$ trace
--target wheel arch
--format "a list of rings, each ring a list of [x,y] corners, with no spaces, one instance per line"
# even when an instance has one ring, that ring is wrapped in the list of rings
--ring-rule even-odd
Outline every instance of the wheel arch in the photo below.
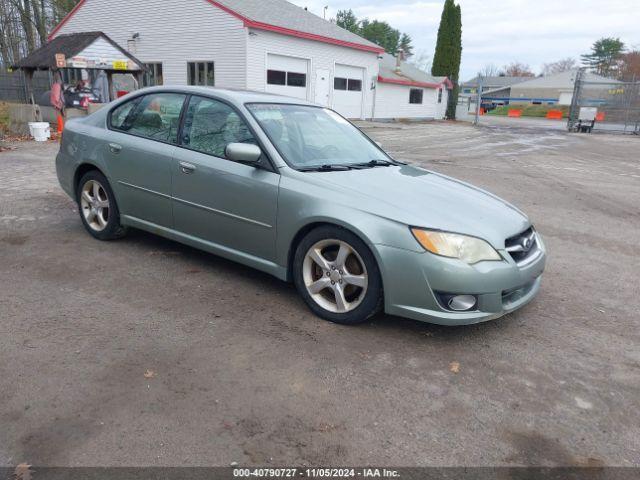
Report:
[[[287,255],[287,260],[286,281],[293,281],[293,264],[296,250],[303,238],[311,231],[323,226],[328,226],[341,228],[349,232],[359,238],[370,250],[378,266],[381,276],[381,280],[384,290],[384,280],[382,276],[381,260],[378,252],[371,241],[358,229],[351,225],[347,225],[332,219],[315,219],[299,228],[289,243]]]
[[[77,198],[80,179],[87,173],[93,170],[97,171],[106,177],[106,176],[103,170],[95,164],[87,162],[83,162],[76,167],[74,174],[73,182],[73,186],[74,198]]]

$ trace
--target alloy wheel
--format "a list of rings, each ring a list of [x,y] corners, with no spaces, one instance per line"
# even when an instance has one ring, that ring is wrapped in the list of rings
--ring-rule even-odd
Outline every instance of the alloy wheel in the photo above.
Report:
[[[325,239],[314,244],[306,253],[302,266],[303,280],[307,291],[313,300],[321,307],[333,313],[347,313],[357,308],[365,297],[368,285],[368,274],[363,260],[354,248],[345,241],[334,239]]]
[[[84,218],[91,229],[97,232],[104,230],[107,226],[109,219],[110,208],[109,199],[105,189],[97,180],[89,180],[82,186],[80,201],[80,205]]]

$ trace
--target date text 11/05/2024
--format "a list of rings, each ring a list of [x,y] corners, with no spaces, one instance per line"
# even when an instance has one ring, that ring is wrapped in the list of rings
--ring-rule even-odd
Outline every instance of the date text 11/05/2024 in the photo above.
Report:
[[[233,476],[239,478],[293,478],[297,477],[314,478],[399,478],[401,474],[396,470],[381,468],[308,468],[303,469],[293,468],[235,468],[233,471]]]

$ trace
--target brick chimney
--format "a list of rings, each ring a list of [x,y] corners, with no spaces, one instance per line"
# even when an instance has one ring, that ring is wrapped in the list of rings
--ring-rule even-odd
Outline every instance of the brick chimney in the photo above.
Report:
[[[400,72],[401,74],[401,64],[403,60],[404,62],[404,52],[401,48],[397,51],[396,58],[396,65],[395,72],[399,74]]]

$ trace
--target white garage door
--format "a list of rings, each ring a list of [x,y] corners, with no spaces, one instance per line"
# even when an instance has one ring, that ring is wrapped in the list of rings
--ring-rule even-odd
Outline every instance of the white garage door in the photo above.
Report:
[[[267,58],[266,87],[266,91],[269,92],[304,99],[308,98],[307,94],[309,81],[308,68],[308,60],[301,58],[271,54],[268,54]]]
[[[364,75],[365,70],[363,68],[345,65],[336,64],[335,68],[334,77],[333,108],[347,118],[359,118],[363,117],[363,111]]]

